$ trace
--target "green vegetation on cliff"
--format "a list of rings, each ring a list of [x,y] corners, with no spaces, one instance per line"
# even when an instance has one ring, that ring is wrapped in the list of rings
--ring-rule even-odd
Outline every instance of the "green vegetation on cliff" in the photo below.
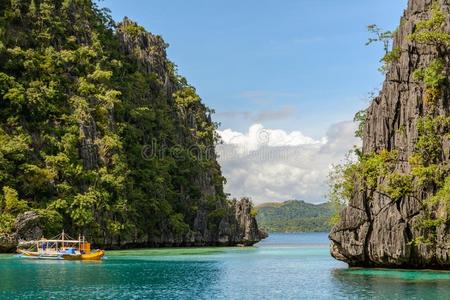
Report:
[[[329,231],[330,227],[330,219],[332,212],[332,210],[329,203],[316,205],[302,201],[293,200],[280,203],[266,203],[256,206],[258,225],[266,229],[270,232],[322,232]]]
[[[330,176],[330,201],[339,205],[347,205],[358,193],[362,193],[371,201],[375,193],[390,199],[392,204],[408,197],[420,201],[421,211],[413,228],[420,234],[409,243],[421,246],[435,246],[438,227],[446,228],[450,221],[450,198],[448,194],[450,187],[450,169],[448,163],[448,147],[450,140],[450,117],[447,109],[441,109],[448,106],[448,94],[450,71],[450,65],[448,58],[450,51],[450,36],[446,27],[446,22],[449,16],[441,8],[438,2],[434,1],[432,7],[429,18],[418,21],[415,25],[413,32],[408,36],[408,40],[428,49],[434,55],[427,64],[416,68],[412,75],[413,82],[422,88],[421,115],[415,118],[412,128],[415,132],[413,152],[409,154],[399,147],[390,150],[380,149],[368,153],[364,153],[358,149],[354,151],[354,155],[345,163],[334,168]],[[356,134],[363,138],[365,120],[361,118],[355,119],[362,122]],[[406,129],[403,124],[395,133],[406,136]],[[334,221],[339,222],[339,216],[335,213]]]
[[[205,224],[203,230],[216,230],[228,206],[223,190],[223,178],[214,155],[215,133],[216,126],[210,119],[211,111],[203,105],[194,88],[176,73],[174,66],[165,56],[166,45],[160,37],[147,33],[143,28],[128,20],[116,25],[106,11],[99,8],[89,0],[7,0],[0,3],[0,232],[9,232],[17,214],[33,209],[48,221],[47,235],[64,228],[72,228],[74,233],[83,232],[95,238],[97,243],[110,244],[125,241],[147,241],[149,236],[182,235],[195,230],[194,225],[197,216],[204,216],[198,223]]]

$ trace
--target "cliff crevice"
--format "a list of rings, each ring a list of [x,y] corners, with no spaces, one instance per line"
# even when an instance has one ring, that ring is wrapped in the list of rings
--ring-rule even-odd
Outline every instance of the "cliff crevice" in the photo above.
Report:
[[[397,56],[389,63],[385,80],[380,93],[372,102],[367,111],[363,134],[362,157],[380,157],[385,152],[396,157],[385,161],[390,166],[384,174],[377,174],[376,182],[371,184],[377,187],[357,184],[347,206],[341,213],[339,223],[335,225],[330,234],[332,255],[352,266],[422,268],[433,268],[444,269],[449,267],[450,241],[448,214],[448,205],[443,194],[446,188],[446,179],[448,175],[449,156],[448,127],[446,121],[449,115],[448,94],[448,49],[444,40],[450,32],[449,1],[410,0],[394,37],[393,49],[397,51]],[[423,20],[432,20],[425,24]],[[426,33],[418,35],[421,30]]]
[[[167,58],[165,41],[126,17],[121,23],[114,22],[108,12],[89,0],[22,0],[0,2],[0,252],[11,250],[18,240],[56,235],[62,229],[74,236],[82,233],[96,245],[107,248],[162,246],[251,245],[265,237],[264,232],[259,232],[249,199],[229,200],[223,190],[224,180],[215,153],[215,146],[219,141],[216,131],[218,125],[211,120],[212,110],[205,105],[193,86],[177,72],[175,64]],[[36,230],[26,234],[14,225],[24,216]]]

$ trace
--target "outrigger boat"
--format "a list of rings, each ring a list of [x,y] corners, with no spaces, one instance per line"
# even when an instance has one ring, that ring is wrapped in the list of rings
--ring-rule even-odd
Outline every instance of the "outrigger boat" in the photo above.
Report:
[[[100,260],[104,257],[105,253],[103,250],[99,250],[91,251],[91,247],[90,243],[86,242],[84,236],[79,236],[78,240],[75,240],[63,232],[61,234],[51,239],[42,238],[41,240],[31,241],[23,241],[19,242],[19,246],[17,248],[17,252],[24,258],[58,260]]]

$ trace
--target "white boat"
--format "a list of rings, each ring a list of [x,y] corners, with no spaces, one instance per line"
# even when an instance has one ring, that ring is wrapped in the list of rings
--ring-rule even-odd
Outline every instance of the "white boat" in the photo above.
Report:
[[[104,257],[105,253],[103,250],[99,250],[91,251],[91,244],[85,241],[85,237],[80,235],[78,240],[72,238],[63,232],[61,234],[51,239],[47,239],[43,238],[39,240],[27,241],[20,241],[17,250],[22,258],[54,260],[100,260]]]

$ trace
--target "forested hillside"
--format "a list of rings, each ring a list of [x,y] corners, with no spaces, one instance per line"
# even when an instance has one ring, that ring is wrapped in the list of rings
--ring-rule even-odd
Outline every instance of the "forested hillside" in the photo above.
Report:
[[[271,232],[323,232],[331,230],[330,221],[332,213],[331,205],[327,203],[317,205],[300,201],[293,200],[280,203],[266,203],[256,206],[257,212],[257,219],[259,226]]]
[[[182,77],[177,74],[175,65],[166,58],[166,44],[161,37],[147,32],[142,27],[127,19],[116,25],[107,12],[88,0],[5,0],[0,2],[0,232],[5,240],[13,241],[18,238],[16,217],[26,212],[39,220],[39,227],[44,235],[51,235],[64,228],[72,234],[85,233],[97,244],[108,246],[137,245],[198,245],[219,243],[230,244],[259,240],[259,233],[253,218],[249,214],[252,205],[247,201],[230,203],[222,192],[224,179],[215,157],[214,146],[217,141],[216,124],[211,121],[211,110],[202,103],[194,88]]]

